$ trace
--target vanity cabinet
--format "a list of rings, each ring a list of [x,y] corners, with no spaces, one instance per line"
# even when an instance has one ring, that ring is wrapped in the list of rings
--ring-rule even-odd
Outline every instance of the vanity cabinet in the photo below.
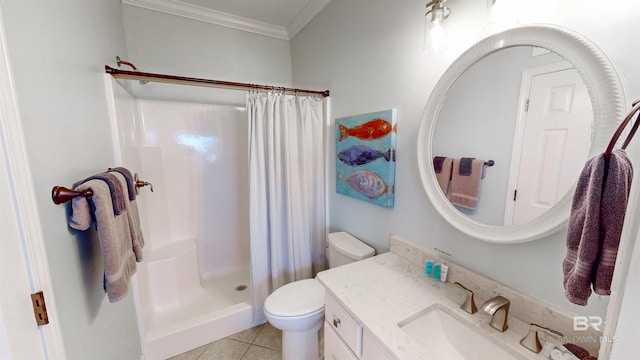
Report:
[[[354,359],[360,358],[362,353],[362,328],[331,295],[327,294],[325,301],[325,359],[333,359],[330,354],[334,351],[340,352],[341,347],[338,345],[344,345],[347,352],[350,352]],[[347,357],[336,357],[336,359],[348,358]],[[332,335],[337,338],[332,339]]]
[[[358,358],[351,350],[342,340],[333,328],[332,325],[325,321],[324,326],[324,360],[358,360]]]
[[[391,360],[386,354],[384,350],[375,342],[369,334],[365,331],[363,335],[362,360]]]
[[[331,295],[327,294],[325,300],[324,347],[324,359],[329,360],[384,360],[388,359],[385,354],[369,335],[364,332],[362,326],[352,317],[345,310]]]

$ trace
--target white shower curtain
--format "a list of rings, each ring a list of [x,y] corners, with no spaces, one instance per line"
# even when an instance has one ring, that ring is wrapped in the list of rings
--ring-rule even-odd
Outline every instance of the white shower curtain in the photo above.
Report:
[[[263,304],[266,298],[272,291],[289,282],[312,277],[319,271],[325,269],[325,241],[326,235],[325,212],[325,153],[323,99],[318,97],[285,95],[281,93],[252,92],[247,95],[247,112],[250,123],[249,140],[250,170],[250,217],[252,294],[254,307],[254,321],[264,322]]]

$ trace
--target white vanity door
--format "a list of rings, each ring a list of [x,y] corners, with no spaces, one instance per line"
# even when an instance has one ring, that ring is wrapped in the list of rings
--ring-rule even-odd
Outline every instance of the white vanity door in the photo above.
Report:
[[[325,320],[342,340],[351,350],[355,354],[360,358],[362,351],[362,328],[333,297],[327,293],[325,300]]]
[[[369,334],[365,331],[363,337],[362,360],[389,360],[389,358],[377,343],[371,338]]]
[[[325,321],[324,326],[324,360],[359,360],[351,351],[334,330],[332,325]]]

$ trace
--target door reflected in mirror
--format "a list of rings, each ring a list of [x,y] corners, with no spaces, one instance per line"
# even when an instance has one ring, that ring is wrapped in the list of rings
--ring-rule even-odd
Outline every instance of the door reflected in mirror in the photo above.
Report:
[[[472,157],[485,160],[495,160],[495,166],[485,168],[485,177],[480,181],[477,204],[474,210],[455,206],[464,215],[480,223],[499,226],[524,224],[538,217],[554,206],[573,187],[590,151],[593,122],[593,113],[588,91],[579,73],[564,59],[555,53],[534,46],[515,46],[497,51],[483,58],[464,71],[449,90],[438,111],[432,139],[432,155],[454,158]]]

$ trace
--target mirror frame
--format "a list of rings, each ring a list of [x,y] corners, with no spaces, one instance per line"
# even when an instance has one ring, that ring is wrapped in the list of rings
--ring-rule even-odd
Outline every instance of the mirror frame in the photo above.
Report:
[[[487,37],[471,47],[456,59],[445,72],[435,86],[424,109],[418,134],[417,153],[420,176],[425,190],[434,207],[450,224],[466,235],[489,242],[507,244],[525,242],[548,236],[564,227],[568,222],[575,185],[550,209],[542,215],[524,224],[501,226],[483,224],[464,215],[453,206],[442,192],[437,182],[432,163],[433,155],[431,146],[438,113],[445,97],[458,78],[471,66],[481,59],[501,49],[517,46],[534,46],[551,50],[564,58],[578,71],[586,86],[590,95],[593,112],[593,130],[591,136],[591,146],[588,159],[604,151],[619,122],[624,115],[624,90],[614,64],[600,49],[589,40],[573,31],[559,26],[537,24],[513,28]]]

